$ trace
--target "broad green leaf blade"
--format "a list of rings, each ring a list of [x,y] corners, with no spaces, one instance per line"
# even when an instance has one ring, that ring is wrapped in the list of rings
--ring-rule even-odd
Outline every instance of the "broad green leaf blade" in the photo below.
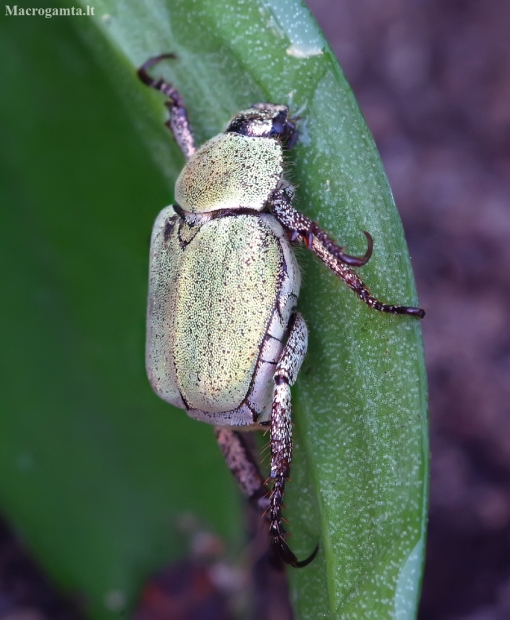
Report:
[[[414,618],[417,601],[423,552],[428,450],[425,423],[425,379],[419,326],[417,320],[378,315],[364,306],[322,266],[302,251],[304,284],[300,307],[310,327],[310,350],[294,393],[296,430],[295,460],[287,500],[293,548],[303,557],[320,540],[320,555],[308,568],[291,573],[299,618]],[[161,98],[136,84],[134,69],[150,56],[172,50],[179,58],[160,70],[179,87],[186,100],[199,143],[219,131],[234,111],[261,100],[288,103],[300,118],[301,141],[292,156],[291,179],[299,186],[297,206],[314,218],[353,253],[364,251],[363,229],[371,232],[375,240],[374,256],[360,274],[377,295],[391,302],[411,304],[416,301],[403,233],[375,147],[343,75],[307,9],[297,2],[272,0],[217,2],[212,0],[155,2],[149,4],[103,2],[96,4],[96,32],[79,23],[105,69],[113,79],[164,176],[172,182],[182,160],[163,127]],[[159,416],[170,415],[177,425],[178,413],[153,404],[154,415],[147,423],[145,451],[156,433],[156,445],[162,445],[162,430],[174,434],[172,423],[165,430]],[[120,191],[147,167],[130,165],[118,189],[111,179],[101,212],[103,219]],[[121,559],[126,574],[133,575],[133,556],[119,544],[104,562],[107,571]],[[95,598],[105,582],[75,571],[74,583],[89,588]],[[168,200],[148,193],[141,203],[144,215],[155,214]],[[122,216],[122,225],[134,226],[133,231],[150,230],[133,209]],[[104,381],[110,396],[100,419],[112,417],[108,408],[120,398],[117,385]],[[124,377],[127,368],[109,359],[100,371]],[[26,513],[16,508],[26,530],[49,541],[53,540],[34,524],[27,526]],[[144,532],[139,547],[150,557],[158,533],[148,537]],[[122,247],[125,243],[111,225],[102,241]],[[130,348],[128,359],[141,387],[141,364]],[[208,434],[203,430],[188,430],[201,454],[209,452],[197,439]],[[154,489],[169,475],[168,468],[154,475]],[[118,516],[118,509],[104,524],[105,532]],[[113,344],[108,338],[100,341],[106,350]],[[133,299],[140,293],[140,284],[130,292]],[[138,468],[136,458],[130,457],[131,468]],[[101,105],[94,91],[94,105]],[[122,479],[129,489],[131,478]],[[146,512],[153,518],[153,505]]]

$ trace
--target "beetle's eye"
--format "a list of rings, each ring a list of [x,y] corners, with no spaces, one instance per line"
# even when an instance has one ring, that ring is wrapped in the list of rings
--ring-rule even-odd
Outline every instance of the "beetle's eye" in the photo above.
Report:
[[[279,121],[274,120],[273,125],[272,134],[283,135],[285,132],[285,127],[283,123]]]
[[[280,120],[274,120],[271,135],[280,137],[282,143],[285,148],[292,148],[297,140],[298,135],[294,123],[287,120],[282,121]]]

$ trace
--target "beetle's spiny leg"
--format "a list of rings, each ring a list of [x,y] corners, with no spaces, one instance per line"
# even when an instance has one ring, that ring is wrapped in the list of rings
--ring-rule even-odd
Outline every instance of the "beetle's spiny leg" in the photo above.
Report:
[[[368,244],[366,253],[361,257],[352,256],[344,252],[344,248],[336,244],[317,224],[294,208],[291,203],[294,192],[293,187],[289,185],[275,191],[272,196],[270,202],[270,206],[271,210],[280,223],[286,228],[291,231],[291,241],[295,241],[298,237],[302,238],[307,248],[313,249],[313,239],[318,239],[331,255],[347,265],[359,267],[367,263],[372,254],[373,246],[373,241],[371,236],[368,232],[364,231]]]
[[[176,54],[164,54],[151,58],[144,63],[138,70],[137,74],[139,78],[144,84],[161,92],[169,99],[165,104],[169,111],[170,116],[169,120],[165,123],[172,133],[186,160],[192,156],[196,149],[193,135],[190,126],[183,100],[177,89],[171,84],[165,81],[161,78],[153,79],[148,72],[148,70],[163,59],[176,58]]]
[[[215,427],[215,433],[217,441],[227,464],[238,484],[243,494],[264,513],[269,509],[269,492],[257,462],[255,460],[243,433],[222,427]]]
[[[358,295],[360,299],[370,307],[382,312],[394,314],[402,314],[414,316],[422,319],[425,315],[425,311],[420,308],[387,304],[380,301],[371,294],[368,288],[354,271],[349,267],[330,255],[326,248],[322,245],[319,239],[314,238],[313,242],[312,251],[319,257],[321,261],[339,277]]]
[[[161,61],[165,59],[174,59],[178,57],[174,54],[172,52],[149,58],[138,70],[137,74],[140,80],[147,85],[161,91],[166,95],[170,97],[174,97],[171,91],[175,91],[178,94],[175,88],[173,88],[171,84],[166,84],[161,78],[157,79],[152,78],[148,72],[148,70]]]
[[[286,482],[289,476],[292,453],[291,397],[290,386],[294,384],[306,352],[308,334],[305,321],[300,314],[295,314],[291,320],[289,337],[277,365],[274,377],[275,384],[272,408],[270,429],[271,435],[271,477],[273,484],[269,498],[270,502],[269,512],[270,532],[274,546],[283,560],[295,567],[303,567],[313,560],[317,552],[318,548],[305,560],[299,562],[285,540],[287,533],[282,524],[282,509]]]
[[[338,246],[311,220],[292,207],[291,203],[294,191],[290,185],[279,189],[273,193],[270,202],[270,209],[281,224],[292,232],[290,238],[292,242],[300,236],[304,236],[307,247],[316,254],[321,261],[338,276],[370,307],[385,313],[411,315],[422,319],[425,315],[425,311],[421,308],[387,304],[380,301],[371,294],[368,288],[350,267],[355,266],[361,266],[368,261],[372,253],[373,243],[371,235],[365,231],[368,243],[368,249],[363,257],[352,257],[343,253],[343,249]]]

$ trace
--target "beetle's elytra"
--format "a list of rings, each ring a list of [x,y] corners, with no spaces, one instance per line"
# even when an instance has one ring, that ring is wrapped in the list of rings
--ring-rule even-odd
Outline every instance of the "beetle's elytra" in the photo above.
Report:
[[[170,83],[150,77],[148,70],[162,59],[175,57],[167,54],[149,59],[137,72],[142,82],[166,95],[170,117],[167,123],[187,161],[175,185],[176,204],[161,211],[155,223],[151,243],[149,296],[148,303],[146,365],[152,387],[162,399],[185,410],[191,417],[215,425],[218,442],[228,464],[245,495],[260,506],[268,521],[273,545],[284,561],[298,568],[307,565],[317,553],[317,549],[305,560],[299,562],[288,546],[281,515],[285,485],[289,475],[292,451],[291,397],[290,388],[294,383],[307,350],[307,324],[295,309],[300,287],[300,274],[292,246],[303,242],[369,306],[383,312],[423,317],[425,313],[419,308],[385,304],[374,298],[352,268],[364,265],[372,254],[372,238],[367,232],[368,250],[362,258],[348,255],[312,221],[292,207],[293,187],[285,179],[283,152],[295,144],[298,133],[286,105],[259,103],[237,114],[223,132],[197,149],[180,94]],[[270,428],[272,486],[269,490],[257,464],[253,460],[240,431]]]

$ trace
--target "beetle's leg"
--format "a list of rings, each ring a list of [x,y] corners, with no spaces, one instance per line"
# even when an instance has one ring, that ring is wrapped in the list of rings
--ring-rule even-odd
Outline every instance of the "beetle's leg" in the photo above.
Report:
[[[425,317],[425,311],[419,308],[387,304],[380,301],[371,294],[368,288],[350,267],[357,266],[362,266],[368,261],[372,253],[372,237],[365,231],[369,247],[363,257],[355,257],[345,254],[342,247],[336,245],[334,241],[314,222],[295,209],[291,203],[294,191],[290,185],[274,191],[269,203],[270,208],[275,217],[287,230],[291,231],[291,241],[301,237],[309,249],[313,251],[327,267],[337,275],[369,306],[379,311],[395,314],[403,314],[415,316],[421,318]]]
[[[356,293],[362,301],[370,307],[382,312],[397,314],[410,315],[422,319],[425,315],[425,311],[421,308],[387,304],[380,301],[371,294],[368,288],[354,271],[331,255],[318,240],[314,237],[311,249],[318,257]]]
[[[270,477],[273,481],[273,486],[269,497],[270,501],[269,513],[270,527],[270,533],[275,547],[282,559],[295,567],[303,567],[313,560],[317,552],[318,548],[305,560],[299,561],[289,547],[285,540],[286,532],[282,523],[282,511],[285,485],[289,476],[292,451],[291,393],[290,386],[294,384],[307,350],[308,333],[305,321],[300,314],[294,314],[291,319],[289,336],[277,365],[274,377],[275,384],[270,425],[271,465],[271,472]]]
[[[357,257],[346,254],[343,247],[338,246],[316,223],[295,209],[292,205],[292,200],[294,193],[294,189],[290,184],[275,191],[271,197],[270,202],[271,211],[282,225],[293,233],[292,240],[296,240],[299,236],[303,239],[308,248],[313,250],[313,240],[317,239],[329,254],[347,265],[354,266],[362,266],[367,263],[371,256],[373,245],[372,238],[369,233],[365,232],[367,238],[368,246],[365,256]]]
[[[269,505],[268,490],[264,479],[249,447],[247,444],[244,434],[233,430],[222,427],[215,427],[215,434],[220,448],[227,464],[245,496],[254,504],[264,512],[266,511]]]
[[[160,91],[169,99],[165,104],[169,111],[170,117],[166,124],[172,133],[186,160],[192,156],[196,149],[193,135],[190,126],[186,110],[181,95],[175,87],[161,78],[154,79],[149,75],[148,70],[163,59],[176,58],[175,54],[162,54],[162,55],[150,58],[139,68],[137,74],[141,81],[150,87]]]

